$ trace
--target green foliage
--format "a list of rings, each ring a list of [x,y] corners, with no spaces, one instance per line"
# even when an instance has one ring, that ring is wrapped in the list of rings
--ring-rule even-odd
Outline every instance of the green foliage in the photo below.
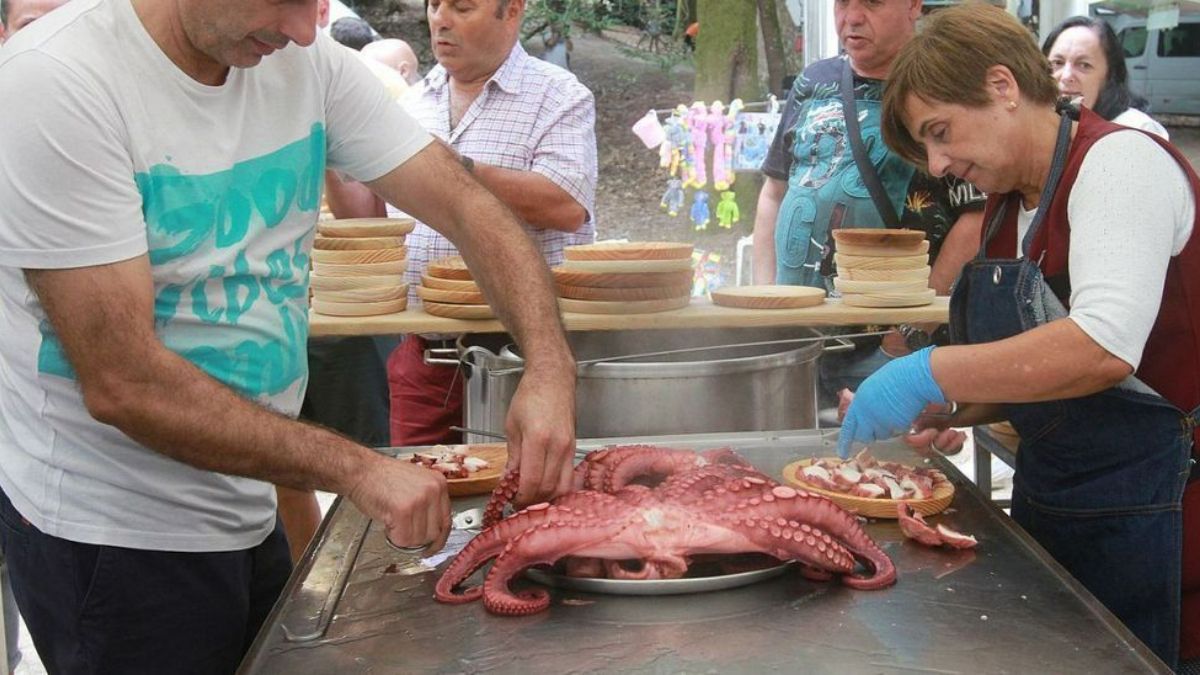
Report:
[[[626,25],[667,34],[672,33],[675,11],[675,0],[531,0],[527,5],[525,20],[525,34],[535,33],[546,28],[556,28],[562,35],[569,35],[570,26],[577,25],[588,31],[598,33],[604,29],[619,25]]]

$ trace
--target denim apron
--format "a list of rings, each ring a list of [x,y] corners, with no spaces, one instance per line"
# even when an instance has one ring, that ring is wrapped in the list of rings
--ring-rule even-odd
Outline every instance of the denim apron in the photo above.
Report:
[[[1115,388],[1075,399],[1005,405],[1010,420],[1022,439],[1017,453],[1011,513],[1014,519],[1060,563],[1172,668],[1178,659],[1182,553],[1182,495],[1190,474],[1193,431],[1200,420],[1200,408],[1187,415],[1132,376]],[[951,296],[951,334],[956,344],[980,344],[1004,339],[1068,315],[1028,253],[1061,178],[1070,142],[1071,119],[1062,117],[1052,168],[1040,201],[1041,208],[1022,242],[1023,259],[985,259],[987,245],[1003,221],[1007,202],[993,212],[979,255],[965,266]]]

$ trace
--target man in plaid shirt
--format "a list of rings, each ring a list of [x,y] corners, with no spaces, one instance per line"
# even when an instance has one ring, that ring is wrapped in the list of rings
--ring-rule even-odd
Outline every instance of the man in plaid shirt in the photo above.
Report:
[[[453,0],[430,0],[427,8],[432,47],[438,63],[406,96],[405,107],[428,131],[454,148],[472,175],[513,211],[550,265],[561,263],[564,246],[593,242],[595,235],[593,204],[597,172],[593,94],[569,72],[529,56],[517,41],[526,0],[484,0],[466,3]],[[461,423],[462,383],[454,367],[426,365],[423,360],[423,350],[445,336],[411,336],[394,351],[387,364],[391,394],[391,440],[394,445],[418,445],[459,441],[448,426]],[[408,238],[410,303],[419,302],[414,292],[429,261],[458,253],[448,239],[421,222]]]

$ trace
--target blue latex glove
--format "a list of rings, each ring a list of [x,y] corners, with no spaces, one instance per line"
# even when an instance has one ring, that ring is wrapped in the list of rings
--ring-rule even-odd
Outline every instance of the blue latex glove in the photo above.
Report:
[[[865,380],[858,389],[845,416],[838,441],[838,455],[844,459],[850,456],[852,442],[867,443],[892,437],[907,432],[914,421],[928,404],[945,404],[944,395],[931,374],[930,355],[934,347],[928,347],[909,355],[890,361]]]

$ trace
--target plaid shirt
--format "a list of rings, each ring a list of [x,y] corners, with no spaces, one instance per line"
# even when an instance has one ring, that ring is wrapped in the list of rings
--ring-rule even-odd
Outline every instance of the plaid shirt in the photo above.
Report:
[[[572,73],[528,55],[518,42],[454,129],[450,129],[450,92],[447,73],[441,65],[436,66],[404,97],[404,106],[427,130],[479,163],[541,174],[572,196],[588,213],[586,222],[574,233],[523,225],[551,266],[562,262],[563,246],[590,243],[595,239],[594,195],[597,178],[597,156],[594,129],[595,115],[593,95]],[[410,304],[420,302],[414,292],[429,261],[459,253],[449,240],[421,221],[407,238]]]

